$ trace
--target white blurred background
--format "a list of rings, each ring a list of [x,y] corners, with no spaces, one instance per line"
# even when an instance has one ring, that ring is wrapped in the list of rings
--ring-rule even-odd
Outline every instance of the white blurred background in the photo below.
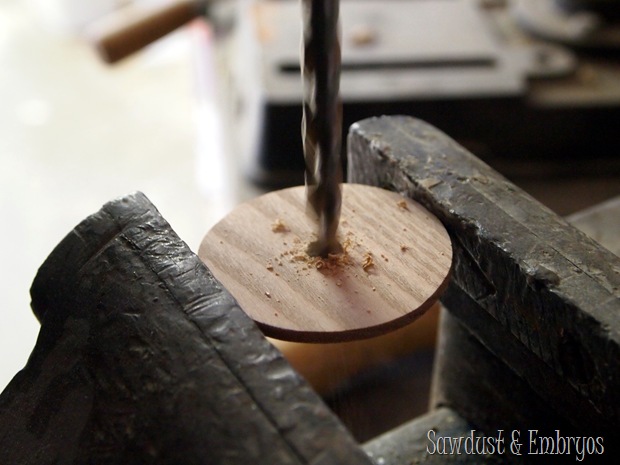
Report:
[[[58,242],[79,222],[109,200],[139,189],[149,197],[183,240],[195,251],[209,227],[237,202],[253,193],[236,194],[231,188],[229,167],[217,149],[218,134],[207,127],[217,123],[209,92],[197,95],[192,42],[195,38],[190,27],[180,30],[114,67],[105,66],[81,37],[81,30],[91,20],[128,0],[0,0],[0,219],[1,262],[0,291],[0,392],[24,365],[35,343],[39,326],[30,309],[29,287],[39,267]]]

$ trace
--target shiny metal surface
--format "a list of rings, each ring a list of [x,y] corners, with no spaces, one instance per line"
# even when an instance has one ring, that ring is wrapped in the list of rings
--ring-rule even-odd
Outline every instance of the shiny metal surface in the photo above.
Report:
[[[340,216],[342,169],[340,157],[341,145],[342,107],[339,94],[339,86],[341,62],[341,52],[339,34],[339,1],[323,0],[303,0],[303,16],[304,20],[303,33],[304,38],[303,59],[304,100],[302,129],[305,164],[305,175],[308,203],[318,217],[319,225],[318,241],[310,245],[310,254],[325,256],[340,250],[336,235]]]

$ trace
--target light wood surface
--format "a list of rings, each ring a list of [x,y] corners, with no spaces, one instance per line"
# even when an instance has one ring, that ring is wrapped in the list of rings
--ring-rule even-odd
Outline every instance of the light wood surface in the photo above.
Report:
[[[216,277],[232,294],[246,313],[258,323],[265,335],[279,339],[304,342],[337,342],[371,337],[391,331],[410,322],[424,313],[437,298],[446,285],[452,261],[452,251],[449,236],[440,222],[417,203],[392,192],[369,186],[345,184],[343,188],[343,200],[339,239],[345,250],[344,254],[324,260],[307,256],[306,246],[316,239],[317,221],[306,207],[305,187],[297,187],[270,193],[239,206],[210,231],[201,244],[199,255]]]
[[[316,392],[324,396],[331,395],[357,375],[374,367],[390,363],[419,351],[433,350],[436,342],[438,317],[440,308],[438,301],[416,321],[394,331],[371,338],[352,341],[320,344],[295,342],[270,339],[271,343],[278,348],[294,369],[307,380]]]

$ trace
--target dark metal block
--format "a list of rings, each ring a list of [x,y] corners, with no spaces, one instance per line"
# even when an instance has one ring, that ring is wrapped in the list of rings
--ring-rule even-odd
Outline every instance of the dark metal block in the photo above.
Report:
[[[440,439],[456,437],[463,437],[484,438],[484,434],[454,411],[448,408],[439,408],[372,440],[364,445],[366,452],[378,463],[385,465],[416,465],[420,464],[433,465],[448,463],[466,465],[482,463],[489,465],[496,465],[509,463],[506,455],[494,453],[482,454],[466,454],[463,447],[460,454],[447,454]]]
[[[0,397],[0,464],[99,463],[118,464],[353,464],[371,462],[309,386],[296,374],[198,259],[171,229],[144,195],[136,194],[109,203],[74,229],[57,247],[41,267],[32,287],[32,307],[42,325],[39,339],[26,367],[15,377]]]
[[[443,355],[451,367],[467,363],[471,375],[480,373],[467,383],[459,383],[458,377],[448,378],[436,394],[441,403],[450,406],[474,424],[494,428],[518,427],[534,418],[555,418],[581,432],[604,432],[610,444],[618,437],[620,414],[620,259],[566,223],[435,128],[421,121],[405,117],[383,117],[366,120],[353,126],[349,138],[349,180],[383,187],[400,192],[420,202],[441,219],[450,233],[455,251],[454,275],[444,303],[461,326],[481,344],[483,358],[471,356],[462,347]],[[500,392],[495,411],[481,392],[506,389],[522,389],[521,394]],[[517,386],[508,379],[493,378],[493,364],[497,364],[521,382]],[[529,403],[519,404],[518,398],[539,398],[538,408]]]

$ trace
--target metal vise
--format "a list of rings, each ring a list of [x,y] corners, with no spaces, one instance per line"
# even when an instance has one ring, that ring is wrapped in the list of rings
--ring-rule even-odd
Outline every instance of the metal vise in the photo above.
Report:
[[[620,405],[620,259],[565,223],[435,128],[407,117],[382,117],[354,124],[349,135],[349,180],[395,190],[420,201],[446,225],[453,242],[455,258],[453,279],[443,301],[445,306],[436,361],[433,411],[360,447],[322,401],[292,369],[141,193],[107,203],[99,212],[83,221],[60,243],[40,269],[32,287],[32,307],[42,326],[39,338],[28,363],[0,396],[0,464],[98,463],[117,464],[344,464],[477,463],[478,456],[434,454],[428,437],[492,436],[509,431],[561,431],[562,435],[604,437],[605,459],[618,456]],[[512,463],[523,458],[509,452],[485,455],[486,463]]]

